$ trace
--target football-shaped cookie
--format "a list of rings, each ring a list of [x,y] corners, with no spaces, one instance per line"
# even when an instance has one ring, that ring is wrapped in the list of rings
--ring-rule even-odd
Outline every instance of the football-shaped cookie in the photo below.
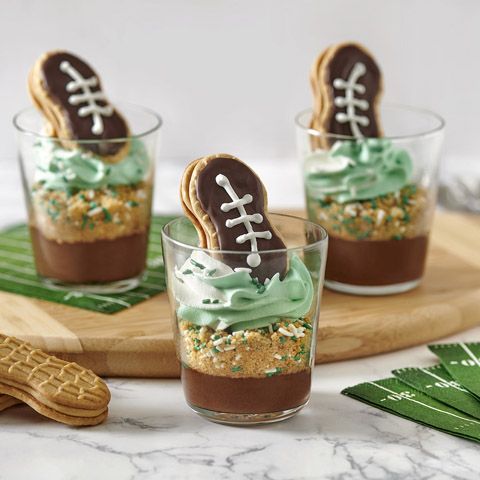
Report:
[[[380,69],[372,56],[364,47],[354,43],[344,43],[330,47],[319,56],[312,68],[310,79],[314,95],[314,112],[311,126],[325,133],[359,138],[366,137],[378,137],[382,135],[382,131],[379,120],[378,107],[382,91],[382,77]]]
[[[244,255],[223,253],[223,261],[234,269],[241,269],[249,271],[252,277],[262,282],[273,277],[277,272],[283,278],[287,270],[287,252],[278,252],[262,253],[262,251],[285,249],[285,243],[269,220],[267,212],[267,196],[262,182],[250,168],[238,159],[228,154],[218,154],[202,158],[196,162],[191,174],[188,191],[188,202],[191,207],[190,213],[194,215],[205,234],[208,248],[248,253]]]
[[[103,92],[100,80],[95,71],[86,63],[78,57],[70,53],[61,51],[46,53],[37,60],[29,76],[29,90],[34,103],[44,114],[50,126],[50,131],[61,139],[69,139],[73,142],[64,142],[64,146],[69,147],[75,144],[75,140],[88,140],[94,142],[81,144],[81,148],[89,150],[98,155],[106,157],[112,161],[117,161],[125,154],[128,147],[128,142],[101,142],[105,140],[126,138],[129,133],[128,125],[124,119],[119,113],[109,102]]]

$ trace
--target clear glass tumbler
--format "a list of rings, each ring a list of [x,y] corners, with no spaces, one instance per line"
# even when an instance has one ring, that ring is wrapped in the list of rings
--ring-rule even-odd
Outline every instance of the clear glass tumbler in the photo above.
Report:
[[[156,142],[162,121],[156,113],[142,107],[120,104],[119,108],[128,121],[132,135],[128,137],[101,141],[60,139],[46,135],[44,117],[31,107],[18,113],[13,120],[18,136],[19,159],[26,202],[30,232],[37,273],[44,282],[52,287],[86,292],[113,293],[135,288],[139,283],[145,270],[153,191]],[[118,144],[129,144],[126,155],[116,163],[109,163],[97,153],[118,151]]]
[[[235,270],[228,265],[245,264],[247,252],[200,249],[196,232],[189,219],[179,218],[167,224],[162,233],[164,257],[177,354],[181,364],[181,377],[187,403],[194,411],[210,420],[227,424],[250,424],[274,422],[288,418],[300,410],[309,400],[312,368],[314,364],[317,328],[327,249],[327,233],[323,228],[309,221],[289,216],[271,214],[270,219],[273,225],[283,236],[288,249],[259,252],[262,263],[278,261],[278,256],[287,256],[289,266],[282,279],[279,273],[261,283],[244,269]]]
[[[403,106],[387,105],[382,108],[380,114],[385,136],[378,138],[357,138],[326,134],[311,128],[312,110],[302,111],[296,118],[296,126],[298,154],[302,163],[308,219],[325,227],[329,235],[329,254],[325,277],[325,286],[341,292],[364,295],[382,295],[403,292],[415,288],[420,282],[424,272],[430,230],[436,201],[439,164],[444,135],[444,120],[433,112]]]

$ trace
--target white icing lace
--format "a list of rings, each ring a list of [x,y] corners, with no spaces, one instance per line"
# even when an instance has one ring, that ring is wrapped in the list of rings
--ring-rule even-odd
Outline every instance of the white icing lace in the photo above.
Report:
[[[114,110],[112,106],[108,104],[102,107],[96,103],[99,100],[107,102],[105,96],[101,90],[94,92],[90,88],[98,86],[98,78],[95,76],[86,79],[67,61],[62,61],[60,65],[60,70],[68,75],[73,79],[66,86],[67,92],[75,92],[81,88],[81,93],[70,95],[67,101],[73,106],[83,103],[88,104],[79,108],[78,113],[79,117],[85,117],[91,115],[93,120],[91,132],[96,135],[103,134],[104,128],[102,116],[111,116]]]
[[[263,216],[259,213],[247,214],[244,206],[254,201],[252,195],[246,194],[240,199],[232,187],[227,177],[223,173],[216,176],[216,182],[219,186],[223,187],[232,200],[232,202],[222,204],[220,209],[224,212],[228,212],[233,209],[237,209],[239,213],[239,217],[232,219],[227,219],[225,223],[227,228],[231,228],[242,223],[245,227],[248,233],[240,235],[236,239],[236,243],[241,244],[250,241],[252,253],[247,256],[247,263],[250,267],[254,268],[259,266],[261,262],[261,258],[258,252],[257,238],[268,239],[272,239],[272,233],[269,231],[254,232],[252,222],[258,224],[263,221]]]
[[[367,116],[359,115],[355,112],[357,108],[364,111],[368,110],[370,104],[367,100],[355,98],[355,93],[364,94],[366,90],[364,85],[357,83],[360,77],[366,73],[366,67],[362,62],[357,62],[354,66],[347,80],[340,78],[334,78],[333,85],[336,89],[345,90],[345,97],[336,97],[334,100],[335,105],[341,108],[346,107],[346,112],[336,112],[335,119],[340,123],[349,123],[353,137],[363,137],[358,125],[365,127],[369,125],[369,119]]]

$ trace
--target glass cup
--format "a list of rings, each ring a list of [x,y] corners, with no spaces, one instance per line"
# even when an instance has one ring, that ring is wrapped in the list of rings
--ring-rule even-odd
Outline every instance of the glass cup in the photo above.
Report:
[[[310,393],[312,368],[314,364],[317,328],[327,249],[327,233],[323,228],[309,221],[290,216],[271,214],[269,219],[285,240],[288,249],[259,252],[262,262],[275,262],[279,255],[287,256],[289,266],[282,280],[277,273],[264,283],[252,278],[245,269],[234,270],[226,264],[244,265],[249,252],[212,250],[199,248],[197,234],[190,221],[182,217],[169,222],[162,230],[163,250],[177,355],[181,363],[181,377],[187,403],[194,411],[210,420],[227,424],[251,424],[275,422],[291,417],[307,403]]]
[[[419,285],[424,272],[430,230],[436,201],[439,164],[445,125],[441,117],[432,112],[403,106],[387,105],[381,109],[380,114],[385,136],[378,138],[357,138],[326,134],[309,127],[313,112],[307,109],[296,116],[296,126],[298,154],[302,163],[308,219],[324,226],[329,234],[329,254],[325,277],[325,286],[340,292],[363,295],[384,295],[407,291]]]
[[[156,113],[142,107],[119,104],[120,110],[128,121],[133,134],[129,137],[101,141],[60,139],[46,135],[44,117],[33,108],[28,108],[18,113],[13,120],[18,136],[19,159],[28,215],[28,220],[37,274],[50,287],[86,292],[111,293],[126,291],[136,287],[141,280],[145,269],[153,192],[155,155],[157,137],[162,121]],[[125,156],[114,164],[98,153],[118,151],[118,145],[128,143]]]

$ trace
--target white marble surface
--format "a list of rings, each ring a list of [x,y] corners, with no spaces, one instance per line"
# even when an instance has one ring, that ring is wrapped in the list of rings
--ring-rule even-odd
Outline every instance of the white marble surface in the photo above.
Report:
[[[480,468],[480,448],[477,444],[432,430],[375,409],[340,395],[341,388],[365,381],[386,377],[393,368],[432,364],[436,358],[424,346],[385,355],[315,367],[311,403],[298,416],[281,424],[252,428],[227,427],[213,424],[195,416],[184,403],[180,382],[176,380],[109,379],[112,396],[109,420],[101,426],[82,429],[69,428],[44,419],[25,407],[17,407],[0,414],[0,479],[117,479],[237,479],[292,480],[325,478],[332,479],[478,479]],[[294,162],[277,173],[260,162],[256,167],[266,179],[274,208],[301,206],[302,197],[298,171]],[[23,220],[24,210],[15,163],[0,161],[2,169],[0,196],[0,225]],[[162,171],[163,181],[157,185],[156,206],[165,212],[178,208],[175,198],[179,170]],[[467,340],[480,340],[480,327],[452,338]],[[284,189],[288,181],[290,196],[285,197]]]
[[[22,406],[0,414],[0,478],[45,480],[64,479],[199,479],[218,480],[237,479],[291,480],[326,478],[331,479],[478,479],[480,464],[480,448],[478,444],[444,434],[383,412],[341,395],[340,391],[343,387],[388,376],[391,369],[411,365],[431,365],[435,357],[423,346],[385,355],[315,367],[311,403],[296,417],[281,424],[245,428],[216,425],[198,417],[184,404],[180,381],[174,380],[113,379],[108,382],[112,392],[110,415],[105,425],[82,429],[69,428],[44,419]],[[480,328],[453,338],[466,339],[480,338]]]

